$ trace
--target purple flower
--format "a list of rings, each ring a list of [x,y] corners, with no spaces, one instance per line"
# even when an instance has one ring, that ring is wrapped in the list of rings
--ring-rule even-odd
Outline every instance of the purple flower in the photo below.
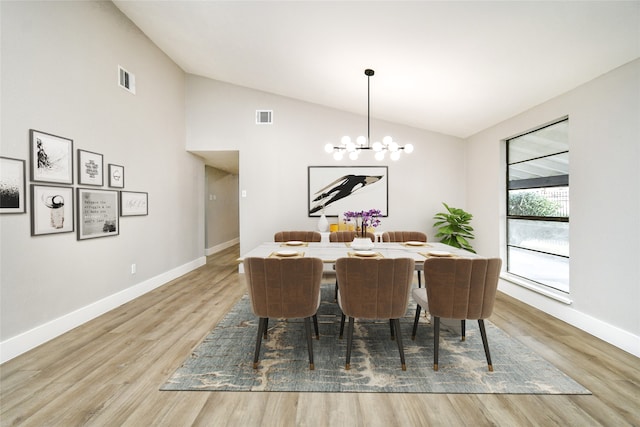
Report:
[[[356,228],[360,230],[362,237],[366,237],[367,229],[369,227],[375,228],[381,224],[381,220],[377,217],[381,216],[381,211],[377,209],[371,209],[366,211],[348,211],[343,214],[345,223],[350,221],[350,220],[354,219],[356,223]]]

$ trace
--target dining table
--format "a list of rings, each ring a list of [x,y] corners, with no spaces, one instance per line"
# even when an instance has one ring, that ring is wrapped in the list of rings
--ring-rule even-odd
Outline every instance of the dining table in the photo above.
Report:
[[[431,257],[464,257],[468,258],[477,257],[474,253],[438,242],[374,242],[370,248],[355,249],[352,242],[310,242],[290,241],[288,242],[264,242],[241,256],[237,261],[241,262],[247,257],[274,257],[278,258],[297,257],[313,257],[322,259],[326,266],[332,268],[338,258],[345,257],[384,258],[412,258],[415,262],[415,269],[419,271],[423,269],[424,260]]]

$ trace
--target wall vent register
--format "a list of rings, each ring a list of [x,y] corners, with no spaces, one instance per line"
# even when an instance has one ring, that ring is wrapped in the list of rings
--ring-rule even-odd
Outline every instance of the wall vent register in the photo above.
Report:
[[[118,65],[118,83],[120,87],[128,91],[133,94],[135,94],[135,75],[129,72],[122,67]]]
[[[256,110],[256,124],[272,124],[273,112],[272,110]]]

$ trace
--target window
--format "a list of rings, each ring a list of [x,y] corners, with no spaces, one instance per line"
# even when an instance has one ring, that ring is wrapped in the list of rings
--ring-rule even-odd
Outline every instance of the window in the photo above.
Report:
[[[569,293],[569,161],[568,118],[507,140],[507,272],[509,273],[565,293]]]

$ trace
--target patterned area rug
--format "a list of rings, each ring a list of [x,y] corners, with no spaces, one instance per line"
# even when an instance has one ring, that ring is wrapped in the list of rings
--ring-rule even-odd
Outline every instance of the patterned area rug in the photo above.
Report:
[[[320,340],[313,339],[315,370],[309,370],[308,356],[302,319],[285,321],[270,319],[268,338],[263,340],[259,368],[255,371],[252,366],[258,319],[251,312],[248,296],[244,296],[173,374],[161,390],[190,391],[384,392],[395,393],[495,393],[518,394],[590,394],[589,391],[488,321],[485,321],[494,370],[488,371],[477,321],[467,321],[466,341],[460,341],[459,333],[441,325],[439,364],[439,371],[433,371],[433,328],[422,315],[415,342],[410,339],[415,305],[410,305],[406,316],[401,322],[407,370],[402,372],[396,341],[390,340],[389,321],[356,321],[350,371],[344,369],[346,350],[346,326],[344,339],[339,339],[340,310],[333,298],[333,285],[323,284],[322,301],[318,313]]]

